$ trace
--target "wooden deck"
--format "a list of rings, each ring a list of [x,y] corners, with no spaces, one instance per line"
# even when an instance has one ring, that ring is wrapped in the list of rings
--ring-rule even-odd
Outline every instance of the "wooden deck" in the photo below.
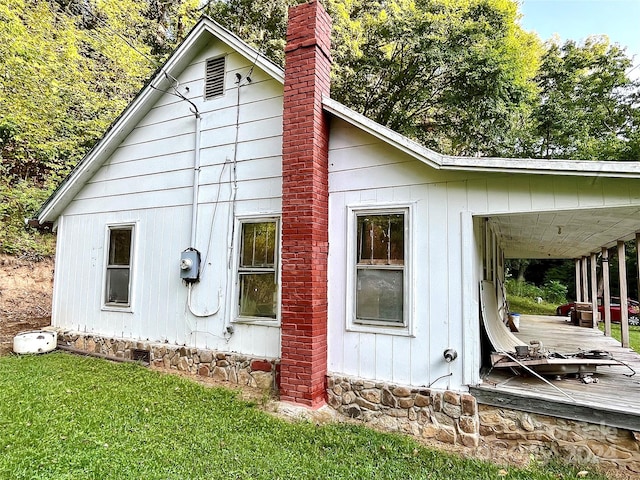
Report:
[[[550,385],[532,375],[518,375],[509,369],[493,369],[485,376],[482,384],[472,388],[471,392],[481,403],[571,419],[591,422],[640,431],[640,355],[627,348],[622,348],[618,342],[598,330],[571,325],[565,317],[535,316],[522,316],[520,322],[520,332],[515,335],[524,341],[539,340],[547,350],[562,353],[575,353],[581,350],[604,350],[610,352],[614,358],[630,366],[637,374],[629,377],[633,372],[625,365],[600,366],[592,378],[598,382],[586,384],[579,379],[569,376],[561,378],[545,377]]]

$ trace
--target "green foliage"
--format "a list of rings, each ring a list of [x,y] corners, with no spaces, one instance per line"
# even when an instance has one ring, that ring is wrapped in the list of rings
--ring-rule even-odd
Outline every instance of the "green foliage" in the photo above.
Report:
[[[556,304],[561,304],[566,303],[567,295],[567,287],[558,281],[554,280],[546,283],[543,288],[542,298],[546,301],[550,303]]]
[[[55,239],[53,235],[36,231],[25,226],[25,219],[30,218],[33,214],[46,199],[48,192],[26,181],[21,181],[14,184],[9,184],[5,181],[0,179],[0,224],[4,228],[0,228],[0,252],[14,255],[41,256],[50,256],[54,254],[55,244]]]
[[[267,1],[245,0],[219,0],[206,2],[203,12],[224,26],[238,35],[245,41],[259,50],[276,63],[282,66],[284,65],[284,51],[287,23],[287,14],[288,8],[301,2],[294,0],[271,0]]]
[[[508,279],[505,283],[505,287],[507,294],[511,295],[515,295],[521,297],[525,297],[529,298],[533,300],[537,297],[541,297],[543,293],[542,289],[530,283],[522,281],[517,281],[513,279]]]
[[[636,352],[640,353],[640,326],[633,326],[629,325],[629,344],[630,348]],[[621,340],[621,325],[618,323],[611,323],[611,336],[620,342]],[[600,321],[598,325],[599,329],[604,332],[604,322]]]
[[[582,45],[570,40],[561,45],[553,41],[547,44],[541,67],[536,77],[540,90],[539,100],[533,111],[532,144],[526,148],[524,154],[545,158],[571,158],[591,160],[640,160],[640,113],[638,101],[640,97],[640,81],[631,81],[625,73],[631,65],[631,60],[619,46],[610,44],[608,37],[589,37]]]
[[[514,296],[534,302],[540,297],[544,302],[552,304],[556,306],[566,302],[567,287],[558,281],[552,281],[548,282],[541,288],[531,283],[523,281],[518,281],[514,279],[508,279],[505,283],[505,287],[506,291],[509,296]]]
[[[398,0],[382,2],[330,0],[329,7],[334,19],[334,72],[332,96],[379,122],[441,152],[461,155],[496,154],[513,148],[513,132],[528,109],[535,92],[533,80],[542,51],[538,38],[522,30],[517,22],[517,4],[510,0],[415,0]]]
[[[531,298],[512,295],[508,295],[509,308],[511,312],[516,312],[521,314],[542,315],[555,315],[557,304],[553,304],[545,302],[541,303],[538,303]]]
[[[158,373],[133,364],[119,364],[61,353],[44,355],[0,357],[0,477],[15,479],[120,479],[124,478],[177,479],[275,479],[403,478],[422,479],[496,479],[502,467],[473,459],[467,459],[430,449],[405,436],[386,434],[351,424],[331,424],[320,426],[307,422],[287,423],[237,399],[230,390],[208,388],[180,377]],[[528,468],[504,467],[510,479],[534,480],[541,479],[576,478],[578,466],[544,466],[534,463]],[[589,478],[602,479],[600,475],[590,474]]]

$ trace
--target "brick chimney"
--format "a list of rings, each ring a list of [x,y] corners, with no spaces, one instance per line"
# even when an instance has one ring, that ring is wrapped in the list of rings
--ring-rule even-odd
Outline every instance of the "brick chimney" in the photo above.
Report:
[[[282,167],[283,182],[282,213],[282,247],[281,354],[280,399],[318,408],[325,403],[327,359],[327,304],[328,203],[328,123],[322,108],[322,95],[328,95],[330,84],[330,43],[331,19],[317,0],[290,8],[285,51],[285,66]]]

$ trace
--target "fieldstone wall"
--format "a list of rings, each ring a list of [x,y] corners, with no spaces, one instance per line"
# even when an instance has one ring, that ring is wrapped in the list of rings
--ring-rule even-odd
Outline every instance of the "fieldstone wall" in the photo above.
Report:
[[[529,454],[540,460],[548,460],[554,457],[573,464],[583,464],[596,463],[607,468],[617,468],[640,474],[640,433],[608,426],[568,420],[542,415],[493,407],[479,404],[480,433],[483,447],[494,451],[501,450],[506,454]]]
[[[477,447],[479,443],[479,420],[476,400],[472,395],[450,391],[438,391],[430,389],[420,389],[341,376],[330,376],[328,378],[328,402],[330,406],[345,415],[387,430],[403,432],[419,437],[433,439],[452,444],[460,444],[470,447]]]
[[[143,352],[147,352],[151,367],[176,370],[231,383],[236,385],[255,387],[265,390],[276,391],[277,374],[279,370],[279,362],[272,359],[263,359],[251,358],[246,356],[180,346],[135,341],[123,339],[117,339],[88,335],[75,332],[58,332],[58,345],[66,345],[90,353],[96,353],[123,359],[135,360]]]

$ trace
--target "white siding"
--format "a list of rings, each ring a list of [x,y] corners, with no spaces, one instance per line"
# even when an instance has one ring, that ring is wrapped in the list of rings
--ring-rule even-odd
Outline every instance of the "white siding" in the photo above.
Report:
[[[232,322],[235,302],[235,274],[232,270],[237,249],[232,243],[233,215],[279,215],[281,208],[282,85],[258,69],[254,69],[251,83],[237,88],[234,73],[247,74],[251,63],[215,40],[180,75],[178,90],[196,104],[201,116],[201,160],[197,236],[195,245],[190,245],[194,167],[195,119],[188,104],[169,91],[156,103],[66,209],[59,223],[53,324],[59,327],[107,336],[180,344],[265,357],[279,357],[280,331],[278,324],[234,324],[234,334],[225,338],[226,327]],[[107,225],[124,222],[136,224],[135,254],[132,275],[132,311],[107,311],[102,308],[105,261],[105,237]],[[202,92],[205,59],[227,53],[226,91],[224,96],[204,102]],[[201,319],[190,313],[187,304],[188,289],[180,279],[179,261],[181,251],[193,246],[201,252],[203,263],[201,281],[193,286],[191,307],[196,314],[213,314]]]
[[[523,213],[568,208],[589,208],[639,203],[631,180],[481,172],[438,171],[398,151],[340,120],[333,119],[330,146],[330,217],[328,367],[329,372],[417,386],[433,384],[434,388],[464,389],[466,385],[479,383],[480,343],[478,308],[478,287],[482,274],[482,254],[479,243],[480,230],[472,217],[504,213]],[[412,202],[414,219],[413,298],[413,327],[409,336],[399,330],[396,335],[382,333],[373,326],[367,331],[351,331],[345,306],[346,296],[355,294],[346,290],[347,275],[354,275],[345,252],[356,246],[346,244],[347,206]],[[450,364],[444,362],[443,351],[453,347],[459,354],[458,359]]]

